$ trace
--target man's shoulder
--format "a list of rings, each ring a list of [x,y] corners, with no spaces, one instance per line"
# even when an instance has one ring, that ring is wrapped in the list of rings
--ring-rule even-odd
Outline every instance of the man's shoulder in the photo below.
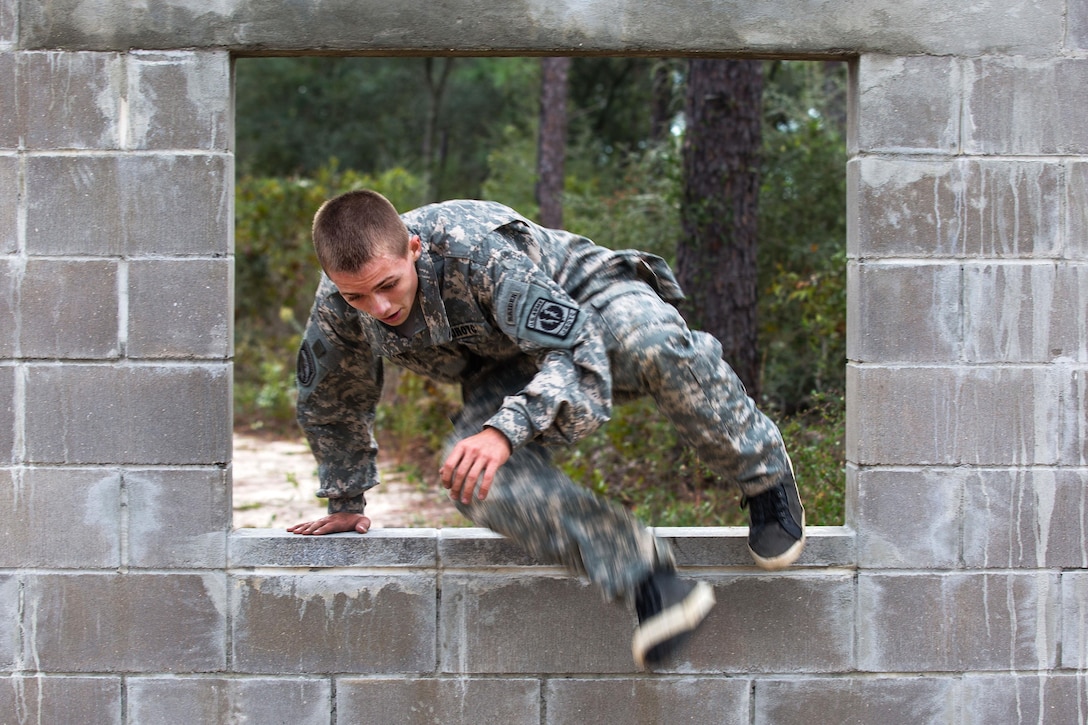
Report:
[[[460,199],[433,203],[402,214],[402,219],[409,228],[422,236],[446,235],[458,239],[463,239],[491,231],[515,221],[525,221],[523,217],[511,208],[497,202],[480,200]]]

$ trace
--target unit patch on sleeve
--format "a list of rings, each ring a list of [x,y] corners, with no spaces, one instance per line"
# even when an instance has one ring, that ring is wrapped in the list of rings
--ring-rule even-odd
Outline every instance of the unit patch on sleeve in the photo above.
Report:
[[[575,308],[544,297],[539,297],[532,304],[526,324],[528,329],[560,339],[566,339],[577,319],[580,311]]]
[[[297,360],[297,380],[299,385],[303,387],[308,387],[314,382],[317,372],[316,362],[309,342],[304,342],[299,349]]]

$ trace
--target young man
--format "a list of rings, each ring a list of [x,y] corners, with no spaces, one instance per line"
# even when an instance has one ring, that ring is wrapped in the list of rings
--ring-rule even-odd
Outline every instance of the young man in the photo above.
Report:
[[[384,197],[372,191],[354,191],[327,201],[316,214],[312,238],[324,272],[298,359],[298,417],[319,463],[320,495],[329,499],[329,515],[288,529],[306,535],[369,530],[364,492],[378,483],[373,423],[382,384],[383,358],[436,380],[461,384],[465,402],[439,476],[461,512],[474,522],[509,537],[540,561],[562,564],[598,585],[606,597],[633,601],[640,622],[631,647],[639,665],[658,663],[690,635],[715,604],[711,586],[677,578],[671,550],[626,511],[576,484],[549,463],[548,447],[573,443],[609,419],[612,401],[649,394],[706,463],[741,488],[750,509],[749,549],[759,567],[778,570],[795,562],[804,544],[804,513],[778,428],[759,411],[721,355],[721,345],[709,334],[690,331],[672,304],[683,298],[671,270],[660,258],[633,250],[614,252],[568,232],[541,228],[501,204],[476,201],[446,201],[400,215]]]

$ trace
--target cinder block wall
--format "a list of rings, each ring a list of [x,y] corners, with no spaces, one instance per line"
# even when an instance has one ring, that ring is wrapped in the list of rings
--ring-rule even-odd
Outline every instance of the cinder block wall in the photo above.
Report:
[[[1084,722],[1088,711],[1088,442],[1088,6],[1081,0],[990,0],[961,4],[925,0],[674,2],[427,2],[222,0],[208,5],[181,0],[0,0],[0,702],[0,723],[472,723],[955,723]],[[702,53],[853,58],[849,179],[848,521],[845,527],[816,530],[800,567],[775,576],[748,567],[741,530],[670,530],[685,570],[714,582],[720,602],[697,641],[674,668],[653,674],[633,670],[627,645],[635,617],[556,569],[537,565],[488,532],[411,530],[302,540],[274,531],[230,530],[233,118],[230,65],[233,54],[321,52],[437,54],[450,53]]]

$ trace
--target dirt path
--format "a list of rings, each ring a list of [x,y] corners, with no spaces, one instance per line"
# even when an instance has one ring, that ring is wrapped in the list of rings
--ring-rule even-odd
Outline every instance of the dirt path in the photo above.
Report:
[[[317,488],[316,463],[304,439],[282,439],[235,431],[233,453],[233,495],[234,525],[238,528],[284,528],[298,522],[315,519],[325,514],[325,502],[313,496]],[[367,514],[371,519],[373,528],[465,526],[467,522],[461,517],[440,487],[412,481],[383,465],[381,472],[383,482],[367,493]]]

